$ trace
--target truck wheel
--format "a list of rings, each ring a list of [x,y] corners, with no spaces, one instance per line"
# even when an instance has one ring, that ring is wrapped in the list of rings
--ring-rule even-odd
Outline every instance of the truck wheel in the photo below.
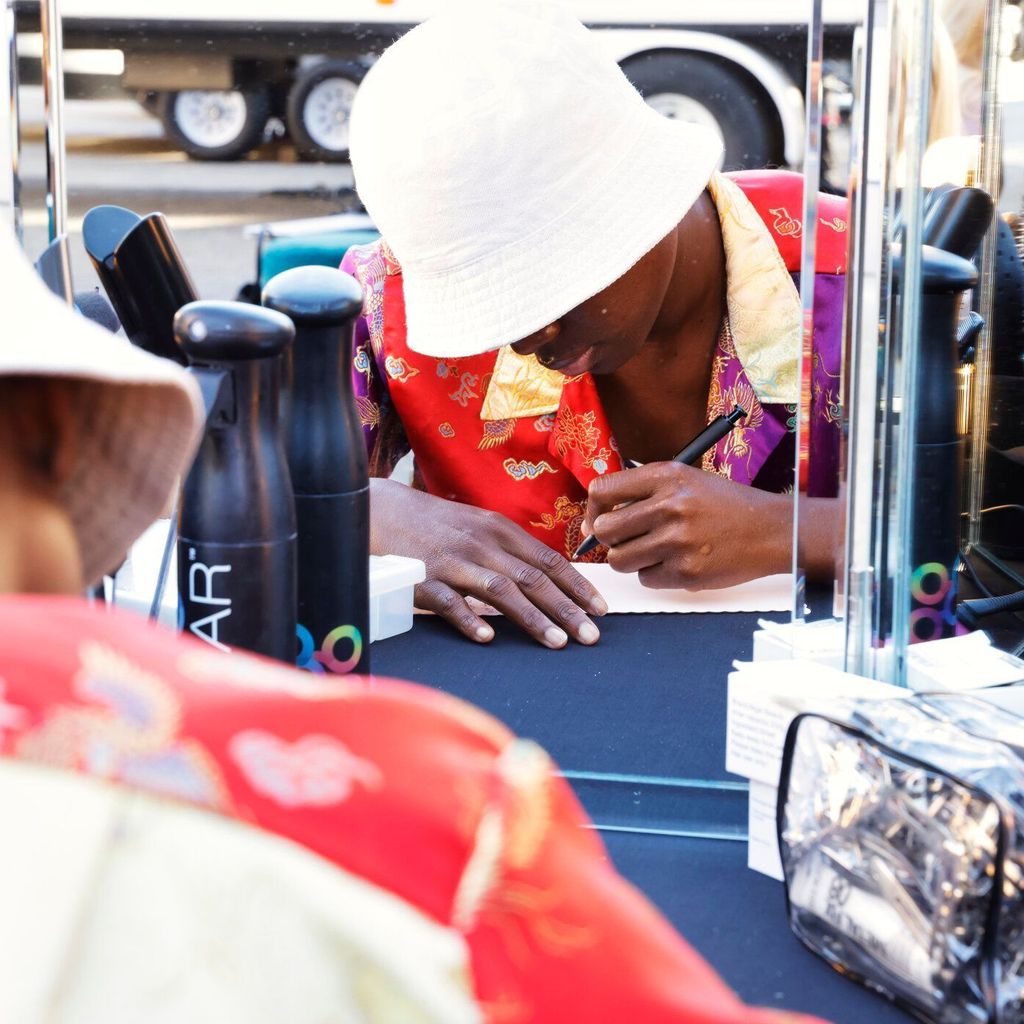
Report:
[[[187,91],[162,93],[158,103],[158,113],[168,138],[191,157],[201,160],[233,160],[242,157],[261,143],[270,113],[269,91],[261,87],[226,91]]]
[[[733,72],[713,59],[690,53],[660,51],[633,58],[623,64],[623,71],[651,107],[669,117],[706,124],[717,130],[725,144],[723,170],[761,168],[781,161],[776,116],[768,98],[740,72]]]
[[[288,96],[286,119],[288,129],[299,156],[303,159],[326,162],[347,162],[349,155],[349,119],[355,95],[366,69],[359,64],[337,60],[328,60],[311,66],[299,74]]]

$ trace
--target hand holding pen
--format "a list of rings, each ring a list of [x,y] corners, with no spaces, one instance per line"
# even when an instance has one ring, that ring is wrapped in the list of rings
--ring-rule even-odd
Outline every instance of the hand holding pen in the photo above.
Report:
[[[738,424],[739,420],[746,417],[747,413],[737,404],[731,413],[717,417],[699,434],[684,447],[670,462],[682,465],[694,465]],[[579,546],[573,555],[573,561],[597,547],[601,542],[594,534],[590,534]],[[619,508],[627,507],[632,502],[624,502]]]

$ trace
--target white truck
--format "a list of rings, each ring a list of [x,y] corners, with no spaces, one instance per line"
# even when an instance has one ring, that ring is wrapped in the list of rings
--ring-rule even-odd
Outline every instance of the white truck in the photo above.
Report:
[[[123,56],[121,83],[160,116],[170,140],[197,159],[235,159],[259,145],[269,123],[284,125],[301,158],[331,161],[347,159],[349,109],[362,76],[387,43],[454,0],[177,0],[172,4],[141,4],[136,0],[61,0],[65,49],[118,50]],[[594,31],[649,103],[667,116],[702,121],[716,127],[726,143],[726,168],[799,164],[805,135],[803,98],[810,0],[719,0],[716,4],[687,0],[559,0]],[[825,59],[846,64],[862,6],[852,0],[824,0]],[[38,23],[38,0],[15,0],[20,29],[30,33]]]

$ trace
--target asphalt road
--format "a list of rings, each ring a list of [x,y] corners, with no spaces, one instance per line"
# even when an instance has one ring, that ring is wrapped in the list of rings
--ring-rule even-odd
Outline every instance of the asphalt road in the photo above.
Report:
[[[92,206],[109,202],[142,212],[164,211],[203,298],[231,298],[255,273],[255,241],[242,233],[246,224],[324,215],[352,208],[355,202],[350,166],[300,163],[288,144],[273,140],[241,162],[215,163],[193,162],[164,142],[160,124],[132,100],[69,100],[66,111],[67,159],[70,224],[76,288],[82,290],[96,282],[79,237],[81,218]],[[45,170],[42,94],[38,87],[22,88],[21,111],[24,130],[22,161],[27,249],[35,257],[46,245]],[[1024,209],[1024,62],[1004,64],[1004,186],[1001,209]]]
[[[193,162],[163,141],[161,125],[131,100],[69,100],[66,106],[68,208],[75,288],[81,291],[98,283],[80,242],[81,219],[90,208],[104,203],[124,206],[143,214],[158,210],[166,215],[202,298],[233,298],[240,286],[255,277],[255,241],[244,234],[245,225],[337,213],[354,207],[350,166],[299,163],[290,147],[274,140],[243,161],[224,163]],[[23,199],[26,249],[35,258],[47,245],[46,174],[42,95],[39,88],[21,89]]]

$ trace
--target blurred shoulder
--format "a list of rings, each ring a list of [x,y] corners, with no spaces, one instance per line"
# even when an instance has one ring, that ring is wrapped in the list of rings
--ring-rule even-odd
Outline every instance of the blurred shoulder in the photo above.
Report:
[[[804,175],[784,170],[733,171],[723,176],[741,189],[772,235],[788,269],[794,273],[799,271],[802,254],[803,228],[802,224]],[[845,197],[819,192],[817,213],[818,227],[815,266],[818,274],[845,274],[848,220],[848,201]]]

